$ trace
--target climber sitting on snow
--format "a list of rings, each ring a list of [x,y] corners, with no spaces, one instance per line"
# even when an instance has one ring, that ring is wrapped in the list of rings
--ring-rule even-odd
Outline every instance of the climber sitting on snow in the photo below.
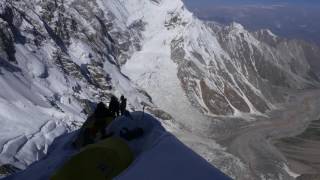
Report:
[[[94,113],[90,116],[88,118],[81,128],[78,136],[74,143],[75,148],[80,148],[93,143],[98,139],[103,139],[107,137],[111,136],[111,134],[106,134],[106,127],[112,122],[113,118],[113,116],[109,109],[107,108],[103,102],[100,102],[97,106]]]

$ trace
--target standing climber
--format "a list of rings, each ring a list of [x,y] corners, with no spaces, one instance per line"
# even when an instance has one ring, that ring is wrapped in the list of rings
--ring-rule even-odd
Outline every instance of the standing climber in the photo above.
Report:
[[[113,96],[111,96],[111,100],[109,106],[109,110],[110,110],[112,115],[114,116],[112,117],[116,117],[119,116],[119,111],[120,105],[118,100],[117,97]]]
[[[106,132],[106,127],[112,122],[113,118],[112,114],[110,113],[109,109],[107,109],[104,103],[100,102],[97,106],[94,113],[90,116],[88,118],[83,125],[80,130],[80,132],[77,138],[73,143],[76,148],[80,148],[93,143],[97,140],[98,136],[98,133],[100,133],[100,139],[107,137]]]
[[[97,133],[100,132],[102,137],[105,137],[106,135],[106,128],[111,122],[113,118],[109,109],[106,108],[105,104],[101,102],[101,103],[98,104],[94,114],[95,120],[94,124],[94,128],[95,128]]]
[[[124,98],[123,94],[120,98],[120,109],[121,115],[125,115],[124,114],[126,110],[127,103],[127,99],[125,98]]]

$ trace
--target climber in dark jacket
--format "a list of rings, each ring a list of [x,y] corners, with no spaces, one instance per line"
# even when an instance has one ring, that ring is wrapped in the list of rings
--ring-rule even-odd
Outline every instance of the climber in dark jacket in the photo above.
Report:
[[[80,132],[76,140],[75,139],[74,145],[76,148],[80,148],[93,143],[95,142],[98,136],[98,133],[100,133],[100,139],[107,138],[105,137],[111,136],[106,134],[106,127],[112,122],[113,118],[112,113],[106,107],[104,103],[100,102],[97,106],[94,113],[90,116],[88,118],[83,125],[80,130]]]
[[[98,104],[94,114],[95,118],[94,126],[98,132],[100,132],[103,137],[107,134],[106,133],[105,130],[107,125],[111,122],[110,120],[110,119],[112,116],[110,110],[106,108],[105,104],[101,102],[101,103]]]
[[[121,115],[124,115],[126,110],[127,103],[127,99],[123,97],[125,96],[122,95],[120,99],[120,109]]]
[[[109,109],[110,111],[113,116],[114,117],[120,116],[119,115],[119,109],[120,105],[118,100],[117,97],[113,96],[112,95],[111,100],[109,105]]]

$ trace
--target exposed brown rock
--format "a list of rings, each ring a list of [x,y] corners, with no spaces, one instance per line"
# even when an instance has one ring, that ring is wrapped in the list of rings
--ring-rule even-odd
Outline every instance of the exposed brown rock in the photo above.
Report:
[[[220,115],[232,114],[233,113],[233,109],[231,108],[229,104],[226,100],[224,96],[219,93],[218,93],[213,90],[212,91],[202,79],[200,82],[200,83],[203,100],[206,105],[213,114]]]
[[[242,112],[246,112],[249,113],[250,111],[250,109],[246,103],[228,84],[225,84],[224,93],[229,100],[232,105],[236,108]]]

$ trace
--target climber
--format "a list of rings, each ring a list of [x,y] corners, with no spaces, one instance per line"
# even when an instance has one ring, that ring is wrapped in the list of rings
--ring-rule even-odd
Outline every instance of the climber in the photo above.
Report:
[[[94,113],[90,116],[88,118],[81,128],[79,134],[77,138],[74,142],[73,144],[76,148],[80,148],[93,143],[98,139],[103,139],[112,136],[112,134],[106,134],[106,127],[112,122],[113,118],[112,114],[109,109],[107,109],[104,103],[100,102],[97,106]],[[98,136],[98,133],[100,133],[100,136]]]
[[[124,114],[126,110],[127,100],[128,99],[124,98],[123,94],[120,98],[120,109],[121,115],[125,115]]]
[[[111,100],[109,104],[109,110],[110,110],[113,117],[115,117],[119,116],[119,109],[120,107],[119,102],[117,98],[118,97],[112,96],[111,95]]]
[[[98,104],[95,112],[94,115],[96,119],[94,125],[95,129],[101,133],[102,137],[106,136],[106,132],[105,130],[107,126],[108,125],[110,124],[113,118],[112,117],[109,109],[106,108],[105,104],[101,102],[101,103]]]

